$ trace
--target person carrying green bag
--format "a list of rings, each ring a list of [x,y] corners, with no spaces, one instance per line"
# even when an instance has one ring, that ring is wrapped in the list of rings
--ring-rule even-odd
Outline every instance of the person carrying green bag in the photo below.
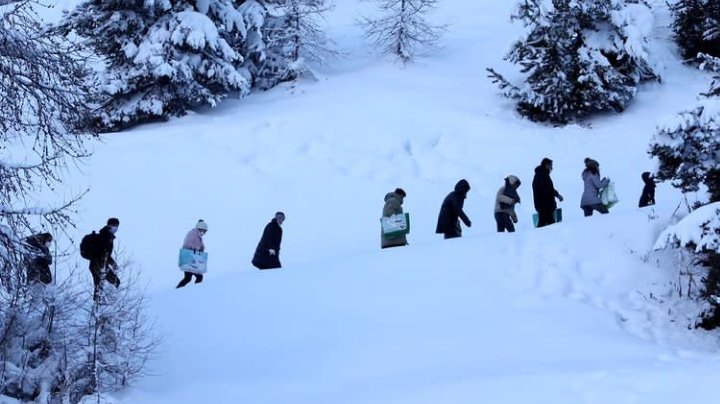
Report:
[[[396,188],[394,191],[387,194],[384,199],[385,202],[382,213],[381,226],[381,249],[408,245],[406,235],[409,231],[408,215],[404,214],[402,206],[407,193],[401,188]],[[389,228],[393,226],[386,225],[391,217],[395,217],[397,215],[402,216],[399,218],[403,228],[399,230]]]

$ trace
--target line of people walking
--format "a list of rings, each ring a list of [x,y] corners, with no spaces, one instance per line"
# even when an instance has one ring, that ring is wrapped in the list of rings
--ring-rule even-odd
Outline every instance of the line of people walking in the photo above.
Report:
[[[80,255],[89,261],[88,268],[92,276],[94,289],[93,298],[98,301],[104,280],[117,288],[121,281],[117,274],[118,266],[113,257],[114,242],[120,223],[119,218],[111,217],[100,230],[84,236],[80,244]],[[553,161],[546,156],[536,168],[532,184],[533,200],[537,218],[536,227],[545,227],[563,219],[556,203],[565,201],[552,182]],[[207,255],[203,238],[209,229],[207,223],[202,219],[185,235],[180,252],[179,266],[184,275],[175,288],[186,287],[195,277],[195,283],[201,283],[207,270]],[[438,216],[436,231],[446,239],[462,237],[462,223],[470,229],[472,222],[464,211],[464,204],[471,187],[467,179],[461,179],[455,185],[454,189],[443,199]],[[49,284],[53,281],[50,267],[52,260],[50,249],[53,238],[50,233],[40,233],[28,237],[24,240],[26,247],[25,263],[28,284]],[[601,197],[601,192],[611,186],[610,179],[600,176],[600,162],[586,157],[581,175],[584,185],[580,206],[585,216],[591,216],[596,211],[602,214],[609,213],[608,205]],[[522,181],[515,175],[508,175],[496,193],[494,209],[497,232],[514,232],[519,219],[515,210],[517,204],[522,202],[518,193]],[[262,270],[280,268],[280,250],[282,239],[282,226],[286,215],[282,212],[277,212],[264,229],[251,262],[257,268]],[[382,218],[400,217],[401,221],[410,219],[404,214],[402,206],[407,194],[404,189],[398,188],[385,195]],[[641,178],[644,184],[638,206],[643,207],[655,204],[655,180],[650,172],[643,172]],[[408,245],[406,234],[409,230],[409,222],[404,224],[405,231],[395,231],[389,238],[384,228],[381,234],[381,249]]]
[[[551,177],[554,162],[546,156],[535,169],[532,183],[533,201],[536,214],[536,227],[544,227],[562,221],[562,210],[558,208],[558,202],[563,202],[564,198],[555,187]],[[464,202],[471,188],[467,179],[460,179],[452,190],[443,200],[437,220],[436,233],[443,235],[444,239],[458,238],[462,236],[462,223],[470,229],[472,222],[464,211]],[[584,216],[592,216],[595,211],[604,214],[609,213],[609,207],[618,202],[616,198],[609,201],[603,201],[602,196],[605,190],[613,192],[611,179],[600,176],[600,163],[596,160],[586,157],[581,175],[584,185],[580,203]],[[514,232],[519,219],[515,210],[517,204],[522,202],[517,190],[521,185],[521,179],[515,175],[508,175],[496,193],[494,211],[497,232]],[[381,223],[386,224],[388,218],[396,217],[398,222],[404,222],[402,205],[407,194],[401,187],[385,195]],[[398,232],[394,229],[383,228],[381,234],[381,249],[408,245],[406,232]],[[644,185],[638,206],[643,207],[655,204],[655,180],[649,171],[641,174]]]

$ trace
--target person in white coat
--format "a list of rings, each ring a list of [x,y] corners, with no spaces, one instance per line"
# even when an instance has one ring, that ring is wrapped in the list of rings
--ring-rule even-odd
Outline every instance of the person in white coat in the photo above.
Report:
[[[182,248],[191,250],[194,252],[204,252],[205,248],[203,237],[206,233],[208,229],[207,223],[202,219],[197,222],[195,227],[188,232],[184,240]],[[186,286],[191,280],[194,275],[195,278],[195,283],[201,283],[203,279],[203,275],[200,273],[195,273],[187,271],[184,271],[184,277],[175,288],[180,288]]]

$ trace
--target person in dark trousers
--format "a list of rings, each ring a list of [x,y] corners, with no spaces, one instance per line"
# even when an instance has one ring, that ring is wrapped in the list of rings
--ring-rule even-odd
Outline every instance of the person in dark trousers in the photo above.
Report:
[[[274,217],[265,227],[261,238],[257,246],[252,262],[253,265],[259,269],[268,269],[281,268],[279,257],[283,231],[281,227],[286,215],[282,212],[277,212]]]
[[[384,200],[385,202],[382,213],[382,217],[388,217],[399,214],[403,214],[403,210],[402,205],[406,196],[406,192],[401,188],[396,188],[395,191],[386,194]],[[408,245],[407,240],[405,235],[389,239],[385,238],[386,237],[381,233],[381,249]]]
[[[53,238],[50,233],[39,233],[26,238],[24,241],[27,246],[28,253],[25,257],[26,265],[26,275],[28,284],[32,284],[41,283],[46,285],[52,283],[52,273],[50,269],[52,262],[52,257],[50,252],[50,248]]]
[[[594,210],[604,214],[608,214],[609,210],[602,202],[600,195],[600,191],[609,185],[610,181],[607,177],[601,179],[599,167],[599,162],[593,159],[588,158],[584,159],[585,167],[581,174],[584,185],[584,190],[581,199],[581,207],[585,217],[592,216]]]
[[[514,225],[518,220],[515,210],[515,205],[521,202],[517,190],[521,184],[519,178],[513,175],[509,175],[505,180],[504,185],[498,191],[496,197],[494,213],[497,227],[497,232],[502,232],[507,231],[511,233],[515,231]]]
[[[644,183],[644,185],[641,196],[639,202],[639,207],[644,207],[652,205],[655,205],[655,190],[656,186],[655,181],[650,172],[643,172],[641,176]]]
[[[541,162],[539,166],[535,168],[535,175],[532,183],[534,203],[535,208],[538,215],[538,227],[543,227],[555,223],[554,213],[557,208],[556,198],[560,201],[565,200],[554,187],[550,174],[553,168],[553,161],[548,158],[544,158]]]
[[[204,252],[205,248],[203,237],[208,232],[208,225],[204,220],[200,219],[196,224],[195,227],[188,232],[184,240],[182,248],[191,250],[194,252]],[[203,273],[196,273],[188,271],[184,271],[184,277],[175,288],[181,288],[187,285],[191,280],[194,275],[195,278],[195,283],[201,283],[203,280]]]
[[[93,278],[94,286],[94,299],[98,302],[100,295],[100,291],[102,288],[102,283],[103,279],[116,287],[119,287],[120,281],[116,274],[117,269],[117,265],[112,256],[115,236],[119,226],[119,219],[115,218],[110,218],[105,226],[98,232],[96,250],[95,254],[90,261],[89,268]]]
[[[465,179],[461,179],[455,186],[454,190],[448,194],[442,203],[438,218],[436,229],[436,234],[443,234],[445,239],[461,237],[462,230],[458,219],[462,220],[465,225],[469,228],[472,223],[463,210],[464,205],[464,201],[470,189],[470,184]]]

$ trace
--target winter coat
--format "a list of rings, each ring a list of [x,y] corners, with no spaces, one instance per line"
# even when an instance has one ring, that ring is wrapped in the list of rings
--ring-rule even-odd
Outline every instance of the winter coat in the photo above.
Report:
[[[535,168],[535,175],[532,184],[534,205],[537,212],[552,212],[557,208],[557,204],[555,198],[560,196],[559,192],[554,187],[553,181],[550,176],[550,171],[541,165]]]
[[[253,265],[259,269],[265,269],[280,268],[281,264],[279,259],[281,240],[282,242],[282,228],[274,217],[265,227],[261,238],[257,246],[252,262]],[[275,255],[270,254],[271,249],[275,251]]]
[[[520,202],[520,198],[517,193],[517,189],[520,184],[520,180],[515,176],[511,175],[505,179],[505,183],[498,191],[496,196],[494,213],[504,213],[509,214],[513,222],[517,222],[517,216],[515,210],[515,205]]]
[[[641,196],[639,202],[639,207],[643,207],[651,205],[655,205],[655,191],[656,185],[653,179],[648,172],[642,174],[642,178],[645,185],[644,185]]]
[[[115,236],[110,230],[110,226],[104,226],[98,233],[98,245],[99,257],[90,260],[90,267],[91,271],[105,268],[109,266],[113,268],[117,266],[112,256]]]
[[[52,273],[49,266],[52,264],[52,257],[49,248],[41,242],[40,235],[34,235],[25,239],[25,243],[28,245],[27,252],[25,259],[28,283],[41,282],[45,284],[50,284],[52,281]]]
[[[385,202],[382,213],[383,218],[398,214],[403,214],[402,204],[404,197],[394,192],[389,192],[384,199]],[[386,239],[381,233],[381,247],[384,248],[398,246],[403,246],[407,244],[406,235],[390,239]]]
[[[438,218],[436,229],[436,233],[450,235],[460,235],[461,229],[459,225],[458,218],[462,220],[465,225],[471,227],[471,221],[466,215],[463,210],[465,198],[470,189],[469,183],[463,179],[456,184],[454,190],[448,194],[442,203]]]
[[[192,250],[198,252],[204,252],[204,243],[200,231],[196,228],[192,228],[187,234],[184,240],[182,248]]]
[[[580,207],[589,207],[595,205],[602,205],[602,202],[600,198],[600,190],[608,186],[610,181],[606,178],[600,179],[599,171],[593,172],[587,169],[582,172],[581,176],[584,182],[584,190],[581,199]]]

